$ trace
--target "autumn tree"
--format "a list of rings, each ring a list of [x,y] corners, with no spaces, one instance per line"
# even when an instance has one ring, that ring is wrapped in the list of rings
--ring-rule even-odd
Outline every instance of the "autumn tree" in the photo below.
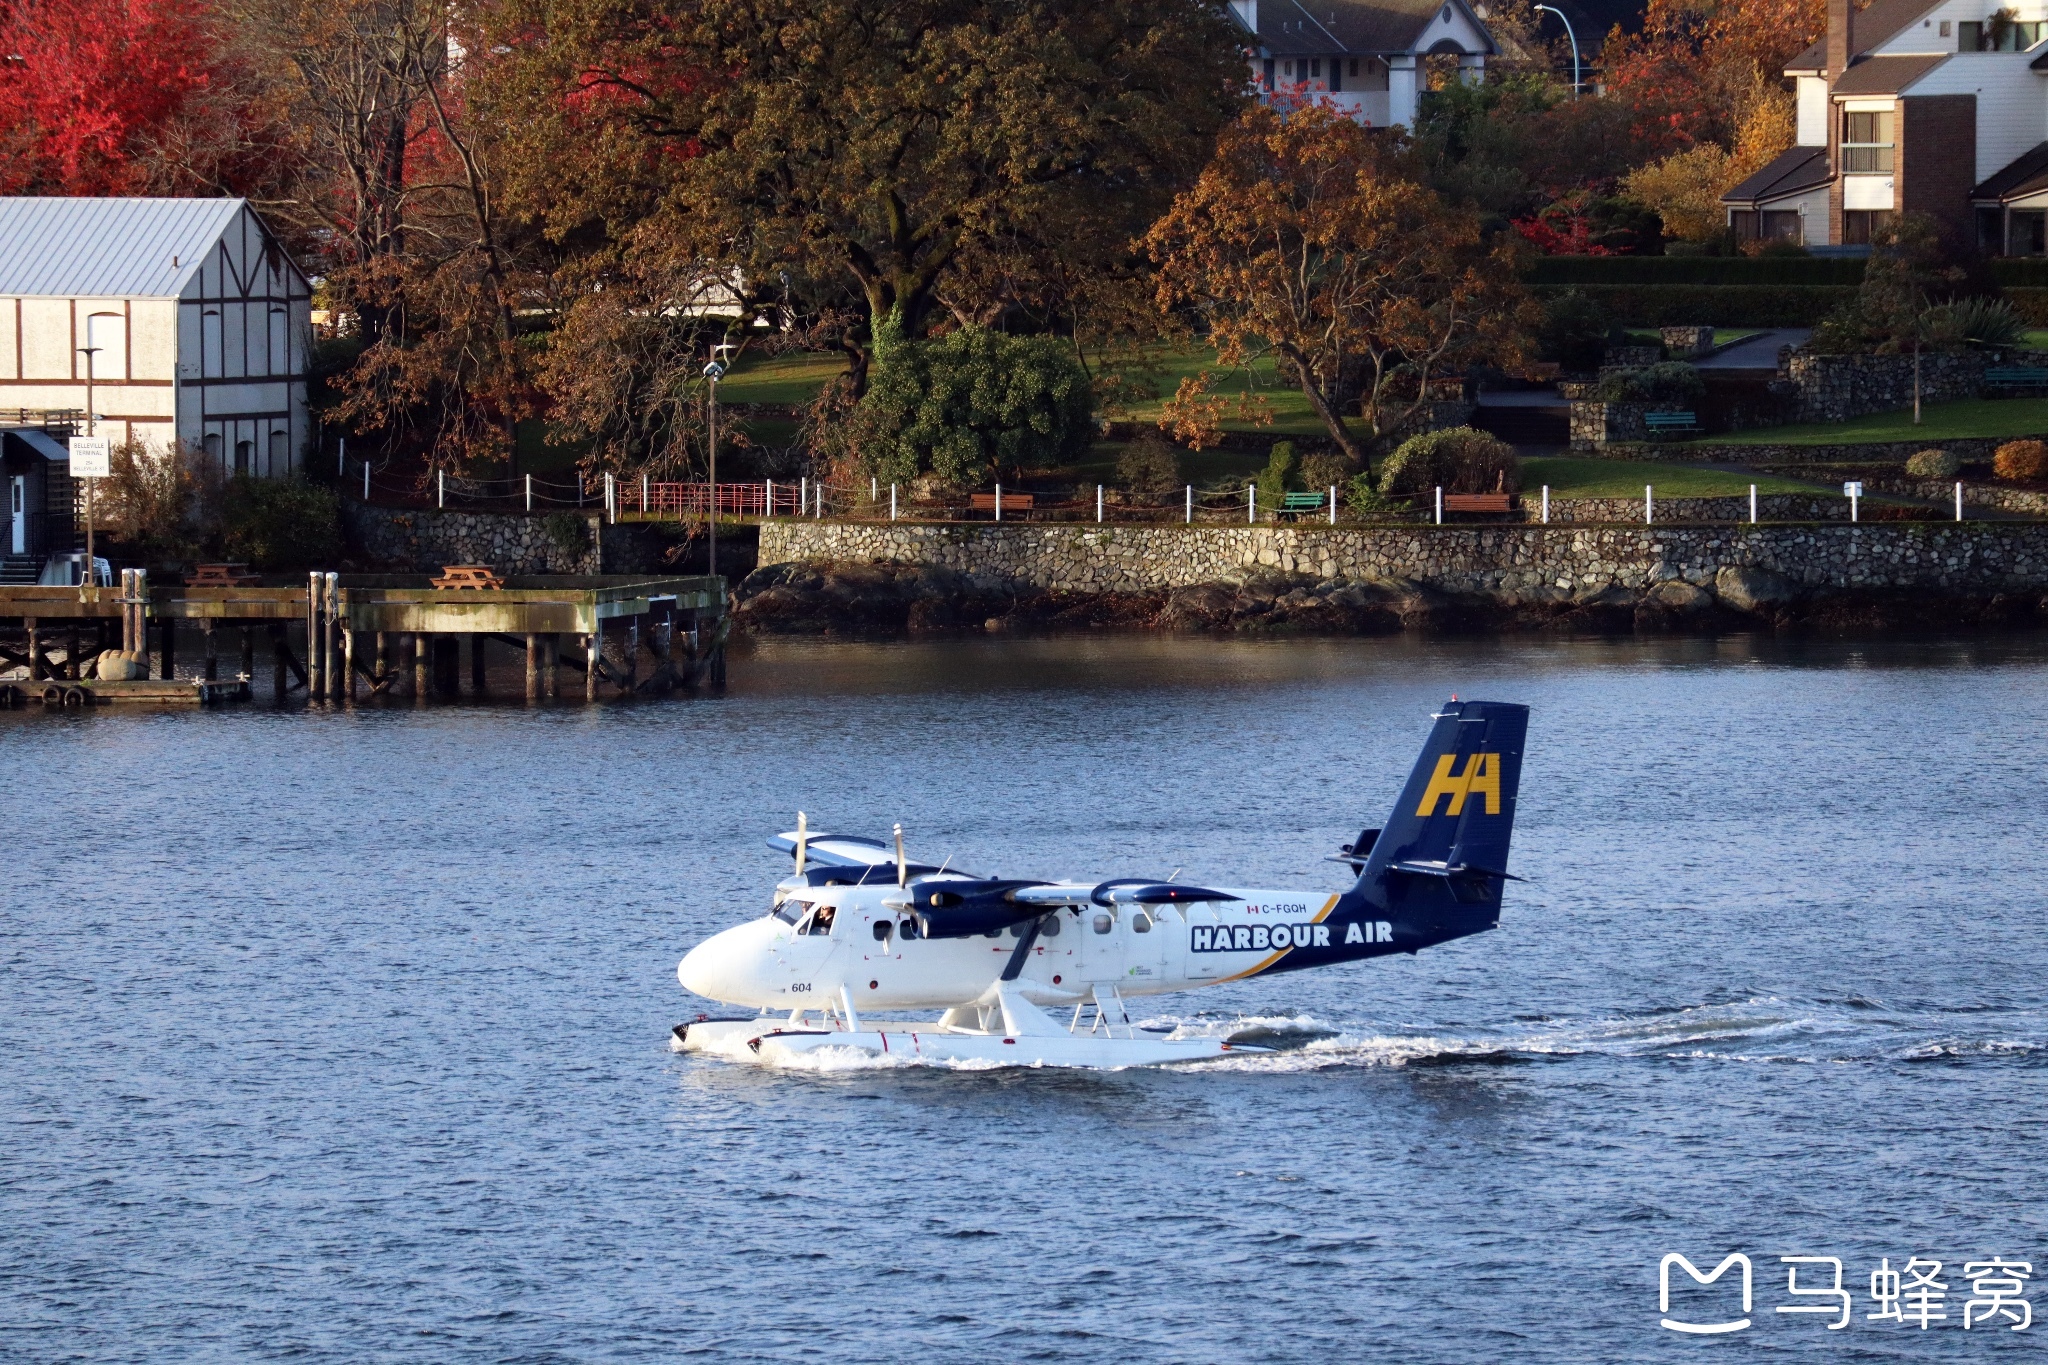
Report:
[[[603,288],[615,268],[658,304],[664,272],[686,294],[707,264],[734,272],[751,308],[782,300],[793,283],[818,289],[817,307],[847,292],[868,324],[844,337],[858,380],[878,347],[925,336],[935,324],[987,325],[1012,308],[1057,311],[1089,297],[1087,286],[1128,256],[1128,244],[1200,167],[1214,136],[1245,99],[1241,42],[1220,6],[1200,0],[521,0],[508,0],[495,41],[507,49],[492,96],[525,148],[513,193],[589,267],[585,289]]]
[[[266,184],[279,150],[278,129],[249,65],[233,47],[228,25],[201,0],[0,0],[0,194],[110,195],[247,193]]]
[[[1475,361],[1513,358],[1526,305],[1506,252],[1483,244],[1475,212],[1449,203],[1420,181],[1406,147],[1398,138],[1314,106],[1284,113],[1262,106],[1247,111],[1223,133],[1209,167],[1145,238],[1159,271],[1158,302],[1163,309],[1193,309],[1205,325],[1221,364],[1236,367],[1264,354],[1276,355],[1353,466],[1363,465],[1366,450],[1344,421],[1344,409],[1356,401],[1373,439],[1401,430],[1430,399],[1428,380],[1460,372]],[[1185,385],[1178,401],[1183,409],[1201,396]]]

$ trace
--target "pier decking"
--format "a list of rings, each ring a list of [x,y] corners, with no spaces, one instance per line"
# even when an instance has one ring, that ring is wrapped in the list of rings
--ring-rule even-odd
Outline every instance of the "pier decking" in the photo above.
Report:
[[[0,681],[16,704],[43,701],[50,684],[59,684],[57,704],[126,700],[202,702],[248,696],[260,635],[265,639],[276,699],[302,692],[309,700],[336,702],[367,696],[453,697],[464,693],[462,655],[468,654],[468,693],[486,695],[486,648],[494,644],[524,653],[524,694],[530,702],[562,696],[558,675],[565,667],[576,675],[582,698],[659,693],[706,684],[723,685],[727,631],[725,580],[719,577],[623,575],[511,577],[501,589],[436,588],[426,575],[313,574],[232,586],[152,585],[139,570],[126,570],[118,587],[0,586]],[[239,689],[179,686],[178,645],[196,632],[201,653],[191,683],[222,682],[221,634],[239,644]],[[101,653],[119,648],[146,660],[149,686],[98,682],[91,666]]]

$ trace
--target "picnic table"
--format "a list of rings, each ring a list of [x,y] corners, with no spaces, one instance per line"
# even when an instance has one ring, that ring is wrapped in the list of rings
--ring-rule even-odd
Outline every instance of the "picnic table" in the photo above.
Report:
[[[441,576],[432,579],[432,586],[437,589],[504,590],[504,578],[487,565],[444,565]]]
[[[205,563],[196,565],[193,572],[185,577],[185,584],[189,587],[229,587],[255,585],[260,583],[260,575],[251,571],[247,563]]]

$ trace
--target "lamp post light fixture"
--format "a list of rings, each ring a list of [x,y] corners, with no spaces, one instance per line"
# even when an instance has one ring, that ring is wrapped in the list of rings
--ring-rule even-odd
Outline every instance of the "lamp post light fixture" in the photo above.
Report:
[[[1537,4],[1532,8],[1537,12],[1548,12],[1557,16],[1565,26],[1572,49],[1573,59],[1573,88],[1575,98],[1581,91],[1581,62],[1579,46],[1570,19],[1560,10],[1551,5]]]

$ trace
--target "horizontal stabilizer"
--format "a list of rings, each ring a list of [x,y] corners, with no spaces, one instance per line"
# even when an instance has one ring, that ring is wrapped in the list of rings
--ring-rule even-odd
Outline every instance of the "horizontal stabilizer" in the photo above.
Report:
[[[1396,872],[1439,877],[1491,876],[1507,880],[1524,881],[1525,879],[1501,870],[1481,867],[1462,863],[1453,864],[1440,861],[1404,861],[1391,864],[1389,869]]]

